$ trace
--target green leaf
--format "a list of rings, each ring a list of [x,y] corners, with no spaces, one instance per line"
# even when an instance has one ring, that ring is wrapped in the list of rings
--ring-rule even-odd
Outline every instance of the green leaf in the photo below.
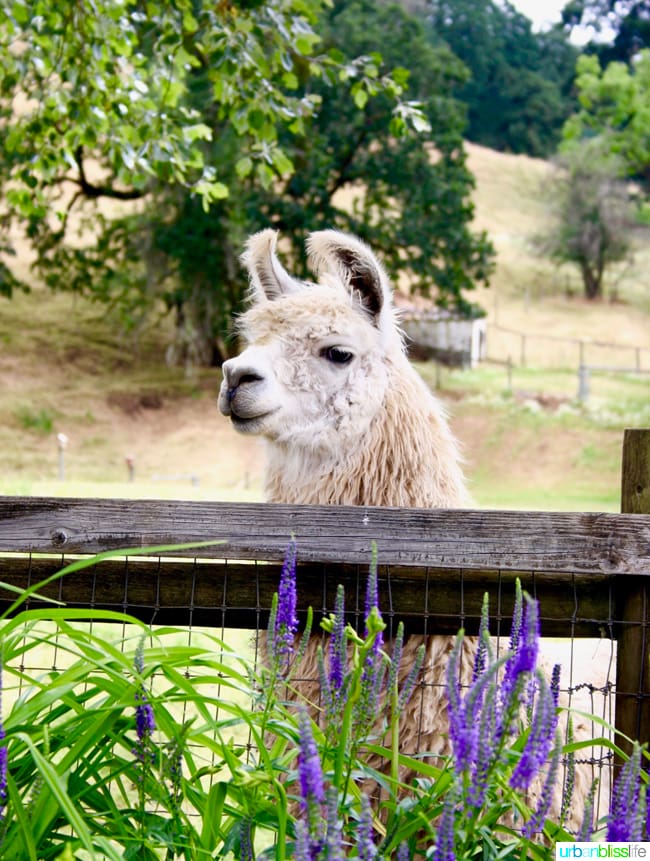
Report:
[[[248,176],[251,172],[253,168],[253,161],[250,157],[246,156],[241,158],[236,162],[235,166],[235,170],[237,174],[240,178],[244,178]]]
[[[273,164],[279,174],[291,174],[294,170],[294,166],[291,160],[287,156],[283,150],[279,149],[275,149],[273,153]]]
[[[197,124],[185,127],[184,133],[185,137],[188,141],[194,141],[199,139],[208,141],[212,141],[212,129],[207,125],[203,123],[197,123]]]
[[[368,101],[368,92],[360,87],[354,89],[353,95],[353,99],[355,104],[360,110],[364,109]]]
[[[67,776],[59,775],[54,767],[41,753],[26,733],[19,732],[14,735],[22,740],[29,749],[38,772],[58,803],[61,810],[73,829],[76,836],[87,851],[94,857],[94,849],[91,834],[84,820],[67,791]]]

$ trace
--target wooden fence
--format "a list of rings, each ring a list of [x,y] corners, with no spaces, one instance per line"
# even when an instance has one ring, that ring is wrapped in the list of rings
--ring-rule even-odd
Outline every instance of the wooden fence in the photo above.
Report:
[[[289,536],[295,535],[298,544],[300,612],[312,605],[316,613],[332,611],[337,583],[345,584],[349,621],[357,624],[363,616],[363,588],[374,541],[378,548],[381,610],[391,629],[401,619],[410,633],[455,633],[462,624],[469,633],[476,631],[484,592],[491,593],[492,634],[507,635],[516,576],[540,601],[542,637],[609,638],[617,641],[616,725],[630,737],[650,741],[649,623],[650,540],[650,431],[627,431],[624,445],[622,514],[438,510],[121,500],[0,497],[0,581],[24,588],[54,575],[69,559],[127,548],[157,548],[144,555],[97,560],[91,567],[54,580],[39,592],[74,607],[121,609],[149,623],[259,629],[265,625]],[[159,549],[164,546],[201,542],[224,542],[186,549]],[[0,611],[14,601],[14,593],[0,593]]]
[[[650,346],[639,346],[598,340],[574,338],[544,333],[528,333],[504,327],[492,322],[487,330],[488,350],[492,359],[501,363],[511,362],[522,367],[559,367],[606,366],[610,368],[615,365],[615,370],[624,373],[632,373],[650,370]],[[501,351],[499,355],[494,355],[494,346],[490,344],[490,331],[500,332],[506,338],[501,338]],[[537,349],[532,348],[536,343]]]

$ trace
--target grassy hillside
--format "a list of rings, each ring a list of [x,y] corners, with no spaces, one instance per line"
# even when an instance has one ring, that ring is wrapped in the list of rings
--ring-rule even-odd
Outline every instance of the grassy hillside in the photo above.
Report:
[[[224,499],[261,499],[262,448],[259,443],[236,436],[214,405],[220,373],[166,368],[163,361],[167,330],[156,327],[134,339],[122,335],[99,307],[69,295],[54,296],[36,286],[31,294],[0,301],[0,493],[33,494],[165,496]],[[464,449],[472,489],[479,504],[502,507],[614,510],[618,507],[620,445],[625,425],[650,425],[650,376],[599,375],[592,380],[592,395],[587,407],[576,404],[577,379],[575,355],[561,356],[559,345],[538,338],[526,340],[526,368],[514,368],[510,389],[504,367],[490,364],[471,372],[437,372],[430,364],[420,369],[432,386],[438,385]],[[642,274],[650,262],[650,249],[641,249],[634,268],[618,274],[617,301],[591,305],[580,298],[578,279],[571,272],[558,271],[532,256],[527,242],[546,217],[538,188],[548,166],[525,157],[504,155],[469,145],[469,162],[477,178],[476,225],[489,231],[499,252],[493,286],[479,295],[491,323],[529,333],[615,342],[650,349],[650,291]],[[491,357],[519,360],[520,339],[492,328],[488,332]],[[71,439],[65,455],[65,481],[59,480],[55,434],[60,431]],[[629,350],[589,360],[601,364],[629,364],[635,352]],[[126,455],[135,457],[135,482],[127,482]],[[551,361],[560,366],[553,370],[539,369]],[[26,252],[19,265],[29,264]],[[650,368],[650,353],[642,355]]]

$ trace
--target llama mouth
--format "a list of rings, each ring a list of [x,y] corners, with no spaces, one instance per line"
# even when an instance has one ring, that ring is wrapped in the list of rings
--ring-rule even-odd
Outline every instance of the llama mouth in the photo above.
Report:
[[[230,418],[232,423],[236,430],[243,432],[254,433],[267,417],[273,414],[276,410],[271,410],[267,412],[248,416],[239,414],[231,409]]]

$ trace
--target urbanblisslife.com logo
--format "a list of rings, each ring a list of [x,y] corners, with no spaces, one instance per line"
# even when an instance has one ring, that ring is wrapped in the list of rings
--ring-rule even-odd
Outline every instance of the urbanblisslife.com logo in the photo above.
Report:
[[[556,861],[560,859],[646,859],[650,860],[650,842],[604,842],[600,843],[578,842],[572,843],[559,841],[556,845]]]

